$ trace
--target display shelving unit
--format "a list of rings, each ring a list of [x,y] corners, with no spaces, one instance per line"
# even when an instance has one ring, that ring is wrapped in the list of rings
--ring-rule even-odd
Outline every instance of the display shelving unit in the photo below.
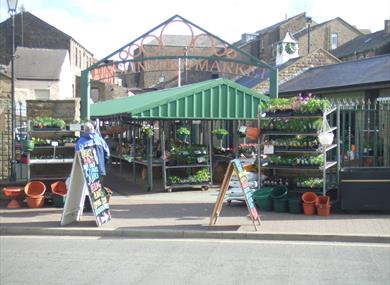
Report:
[[[339,135],[338,126],[333,126],[326,132],[337,132],[336,142],[325,147],[325,151],[321,145],[310,147],[280,147],[274,146],[274,154],[283,157],[290,155],[301,155],[311,157],[323,154],[323,161],[322,165],[289,164],[270,164],[267,159],[263,162],[258,164],[259,169],[267,169],[269,172],[269,177],[284,178],[289,181],[288,186],[289,192],[302,193],[308,191],[320,193],[322,195],[326,195],[329,190],[334,189],[338,189],[338,175],[340,167],[339,154]],[[320,114],[277,114],[267,114],[259,120],[259,125],[266,120],[279,119],[295,120],[308,119],[318,119],[327,120],[328,116],[336,111],[339,119],[339,112],[335,107]],[[318,131],[304,131],[300,132],[284,130],[272,130],[262,129],[261,134],[261,145],[264,146],[265,142],[271,138],[288,138],[297,136],[306,137],[316,137],[319,135]],[[322,187],[297,187],[293,177],[301,173],[309,173],[310,177],[322,177]],[[333,185],[328,185],[327,182],[328,171],[336,166],[337,167],[336,174],[336,178]],[[337,148],[336,160],[332,161],[327,161],[327,153]],[[263,147],[260,147],[260,155],[263,154]],[[259,177],[259,183],[262,185],[261,177]],[[339,195],[337,190],[337,200]]]
[[[74,148],[74,143],[67,143],[64,145],[58,145],[54,144],[46,145],[35,145],[33,150],[28,153],[28,165],[27,176],[28,180],[62,180],[67,178],[70,174],[71,168],[73,161],[75,151]],[[28,133],[29,138],[36,137],[49,140],[52,142],[57,142],[64,136],[74,136],[75,131],[56,129],[30,129]]]
[[[186,164],[168,165],[166,159],[162,159],[163,186],[166,192],[170,192],[174,189],[187,188],[200,188],[203,190],[207,190],[212,184],[212,148],[210,143],[208,149],[206,156],[207,156],[207,160],[203,163]],[[206,181],[201,181],[190,183],[176,183],[168,184],[167,179],[167,174],[174,170],[185,169],[188,171],[186,172],[193,174],[194,171],[198,169],[203,169],[207,168],[210,175],[210,179]],[[164,158],[166,157],[165,144],[165,134],[166,133],[162,132],[162,157]],[[211,142],[211,136],[209,133],[209,138]]]

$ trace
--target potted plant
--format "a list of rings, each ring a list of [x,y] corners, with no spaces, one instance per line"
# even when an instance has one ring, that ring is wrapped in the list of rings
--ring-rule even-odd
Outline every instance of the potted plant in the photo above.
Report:
[[[143,126],[142,125],[141,131],[141,135],[145,137],[148,137],[149,138],[153,136],[154,132],[154,130],[152,126],[148,124]]]
[[[205,169],[198,170],[195,175],[195,180],[198,182],[207,182],[209,181],[211,177],[208,169],[205,168]]]
[[[183,141],[185,141],[185,140],[190,134],[190,130],[189,132],[188,128],[184,127],[180,127],[176,132],[176,134],[178,138],[179,139]]]
[[[226,129],[221,128],[219,129],[214,130],[210,133],[214,134],[217,138],[217,139],[222,140],[224,137],[225,136],[229,133],[228,132]]]
[[[37,129],[53,129],[51,128],[61,129],[65,128],[65,121],[61,119],[49,117],[40,117],[38,116],[32,120],[33,127]]]

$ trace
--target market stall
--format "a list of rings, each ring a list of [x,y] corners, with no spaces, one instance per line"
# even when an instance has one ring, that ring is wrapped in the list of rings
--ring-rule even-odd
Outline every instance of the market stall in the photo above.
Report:
[[[99,118],[102,124],[116,125],[119,130],[117,144],[120,149],[128,149],[128,159],[132,161],[134,178],[135,176],[135,164],[143,164],[147,166],[147,173],[149,190],[153,190],[153,165],[161,168],[164,188],[172,188],[173,181],[171,176],[179,176],[166,174],[175,168],[188,170],[193,168],[195,172],[189,175],[203,186],[203,182],[212,183],[212,146],[216,144],[222,145],[224,144],[230,148],[237,146],[240,140],[236,133],[237,127],[248,121],[254,121],[258,113],[258,107],[261,101],[268,101],[267,97],[226,79],[216,79],[175,88],[160,90],[122,98],[101,102],[91,105],[91,118]],[[216,143],[214,141],[220,133],[216,132],[212,135],[212,131],[223,128],[229,133]],[[189,130],[188,137],[184,140],[179,138],[179,131],[181,127]],[[171,153],[181,147],[186,149],[181,153],[176,151],[175,164],[173,164]],[[137,155],[137,145],[143,146],[143,156]],[[209,169],[209,178],[205,172],[198,173],[201,169]],[[178,163],[178,161],[188,155],[186,160]],[[183,184],[187,187],[190,180],[186,180]]]

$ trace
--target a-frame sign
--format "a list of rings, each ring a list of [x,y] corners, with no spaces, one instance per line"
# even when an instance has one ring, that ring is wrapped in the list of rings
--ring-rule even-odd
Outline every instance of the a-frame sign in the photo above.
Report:
[[[75,153],[70,179],[70,183],[65,203],[61,220],[61,226],[66,225],[79,220],[83,212],[85,197],[88,194],[93,213],[95,217],[97,226],[99,226],[111,220],[111,215],[108,202],[108,194],[103,187],[99,173],[98,165],[105,162],[99,162],[94,147],[90,147]]]
[[[234,171],[237,176],[244,195],[246,204],[249,212],[249,215],[251,219],[256,231],[257,231],[257,227],[255,221],[261,224],[259,215],[255,206],[251,191],[248,184],[248,180],[244,169],[241,163],[238,159],[235,159],[230,161],[226,172],[223,181],[218,197],[211,216],[209,225],[215,225],[221,212],[225,196],[231,180]]]

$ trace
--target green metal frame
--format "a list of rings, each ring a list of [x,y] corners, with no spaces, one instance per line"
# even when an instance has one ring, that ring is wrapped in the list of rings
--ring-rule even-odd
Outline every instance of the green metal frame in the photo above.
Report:
[[[163,22],[134,40],[120,48],[88,68],[82,71],[81,78],[81,119],[90,119],[90,106],[89,102],[90,98],[90,74],[91,70],[102,67],[116,65],[122,63],[143,61],[150,60],[162,60],[183,58],[184,59],[196,59],[211,60],[225,62],[233,62],[269,69],[270,73],[270,97],[274,98],[278,97],[278,69],[274,66],[272,66],[257,58],[241,50],[225,41],[186,19],[178,15],[174,15],[174,16]],[[143,57],[140,59],[133,59],[114,61],[109,61],[110,58],[118,54],[127,47],[132,45],[151,34],[151,33],[173,21],[176,21],[179,20],[192,26],[210,36],[248,59],[248,61],[242,60],[234,60],[227,58],[215,56],[195,56],[187,55],[165,56]]]

